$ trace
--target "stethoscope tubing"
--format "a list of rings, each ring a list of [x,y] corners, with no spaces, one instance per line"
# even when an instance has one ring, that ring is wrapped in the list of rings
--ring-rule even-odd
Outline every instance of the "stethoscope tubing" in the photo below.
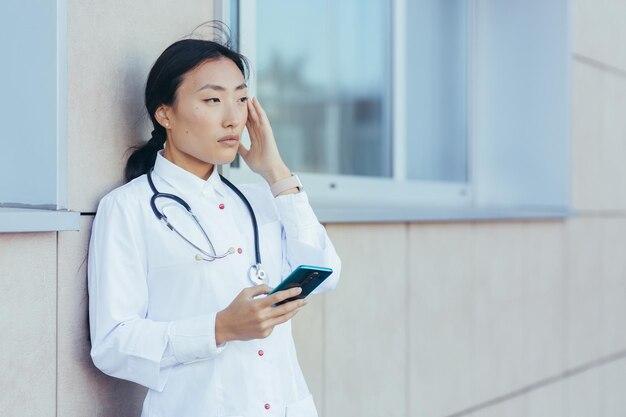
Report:
[[[168,227],[185,241],[204,255],[207,261],[212,261],[216,259],[221,259],[231,254],[231,249],[223,255],[217,255],[214,246],[188,203],[180,197],[174,194],[159,192],[154,183],[152,177],[152,168],[147,174],[147,179],[153,194],[150,200],[150,205],[154,215]],[[178,231],[168,220],[166,215],[159,210],[156,205],[157,198],[163,198],[173,200],[185,208],[188,213],[192,216],[212,250],[213,254],[210,254],[192,242]],[[255,252],[256,270],[261,271],[261,259],[259,238],[258,225],[254,211],[249,201],[241,191],[237,187],[220,174],[220,179],[240,198],[246,207],[249,213],[253,228]]]
[[[244,195],[237,187],[224,177],[220,173],[221,180],[232,190],[237,194],[246,206],[249,212],[253,230],[255,251],[256,264],[260,267],[261,263],[260,246],[260,242],[259,235],[258,226],[255,214],[253,209],[248,199]]]

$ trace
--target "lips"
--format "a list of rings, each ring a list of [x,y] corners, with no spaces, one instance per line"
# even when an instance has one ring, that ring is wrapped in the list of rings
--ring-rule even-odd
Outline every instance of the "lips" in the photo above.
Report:
[[[220,143],[233,143],[238,142],[238,140],[237,136],[233,135],[229,135],[221,138],[217,141]]]

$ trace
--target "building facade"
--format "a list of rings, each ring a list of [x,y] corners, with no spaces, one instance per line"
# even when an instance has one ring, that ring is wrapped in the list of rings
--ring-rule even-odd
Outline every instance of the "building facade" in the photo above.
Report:
[[[355,416],[403,416],[614,417],[626,415],[626,333],[622,322],[626,314],[626,136],[626,3],[621,0],[571,0],[571,151],[572,216],[566,219],[547,220],[326,224],[344,264],[339,289],[314,299],[295,319],[294,328],[301,363],[322,417]],[[145,389],[104,375],[93,366],[89,354],[85,265],[90,229],[99,198],[120,183],[127,148],[146,139],[149,132],[141,100],[145,78],[153,59],[168,45],[214,15],[212,1],[169,1],[95,2],[68,0],[68,208],[82,213],[79,232],[0,234],[0,365],[0,416],[138,416]]]

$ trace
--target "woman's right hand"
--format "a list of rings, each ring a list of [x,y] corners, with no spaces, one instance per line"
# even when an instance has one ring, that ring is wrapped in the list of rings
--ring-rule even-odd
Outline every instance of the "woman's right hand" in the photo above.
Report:
[[[215,328],[216,344],[220,345],[233,340],[248,340],[266,338],[272,333],[274,327],[287,321],[293,317],[301,307],[307,304],[306,299],[299,299],[274,307],[273,305],[291,297],[298,295],[302,291],[299,287],[277,292],[269,296],[255,299],[255,297],[268,293],[272,290],[266,284],[243,289],[227,308],[217,313]]]

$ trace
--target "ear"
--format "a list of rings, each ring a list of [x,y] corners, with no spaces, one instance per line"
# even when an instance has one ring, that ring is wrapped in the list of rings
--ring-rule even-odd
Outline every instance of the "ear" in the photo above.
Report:
[[[170,120],[169,116],[170,114],[170,110],[169,106],[164,105],[160,105],[156,110],[154,115],[158,123],[165,128],[168,129],[170,128]]]

